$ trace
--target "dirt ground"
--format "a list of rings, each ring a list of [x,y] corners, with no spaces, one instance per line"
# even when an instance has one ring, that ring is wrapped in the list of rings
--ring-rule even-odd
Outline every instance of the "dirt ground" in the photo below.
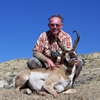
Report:
[[[79,55],[81,56],[85,59],[85,63],[86,63],[81,72],[79,77],[77,78],[75,82],[74,87],[77,91],[76,93],[72,94],[67,94],[67,95],[60,93],[58,98],[52,98],[54,97],[50,94],[49,94],[45,96],[41,96],[37,94],[34,91],[32,95],[28,95],[20,93],[17,93],[17,94],[14,92],[13,79],[18,72],[28,68],[27,67],[26,61],[27,63],[28,59],[17,59],[6,62],[1,63],[0,66],[0,100],[100,100],[100,52],[96,53],[95,53],[84,55]],[[3,82],[5,83],[2,83]]]

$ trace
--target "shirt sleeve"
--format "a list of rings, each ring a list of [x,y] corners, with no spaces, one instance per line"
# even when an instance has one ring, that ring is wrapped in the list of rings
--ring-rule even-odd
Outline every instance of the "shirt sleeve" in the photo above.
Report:
[[[41,34],[36,43],[34,48],[33,49],[33,56],[37,58],[42,61],[45,61],[47,57],[44,55],[42,53],[44,49],[44,42],[45,38],[43,37],[45,37],[45,33]]]
[[[43,41],[44,42],[43,34],[41,34],[36,43],[34,49],[33,47],[33,52],[36,51],[41,52],[42,54],[44,45]]]
[[[44,62],[47,58],[46,56],[41,53],[37,51],[34,51],[33,54],[33,56],[39,59],[39,60]]]

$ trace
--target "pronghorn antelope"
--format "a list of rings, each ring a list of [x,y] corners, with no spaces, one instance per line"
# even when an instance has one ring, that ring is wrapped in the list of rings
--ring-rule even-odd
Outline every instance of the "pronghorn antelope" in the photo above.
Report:
[[[62,92],[66,93],[68,90],[73,83],[73,79],[75,74],[76,68],[76,64],[78,63],[77,56],[75,52],[75,49],[78,43],[79,39],[79,35],[77,31],[72,31],[77,33],[77,37],[73,46],[73,49],[71,50],[66,50],[58,43],[61,48],[63,51],[62,55],[63,59],[62,60],[62,64],[58,67],[54,66],[56,67],[45,68],[41,68],[29,70],[25,70],[18,73],[18,74],[15,78],[15,92],[17,92],[22,91],[23,93],[30,94],[33,92],[31,91],[36,91],[38,94],[45,95],[48,93],[52,94],[54,97],[58,97],[58,93],[61,93]],[[75,90],[71,91],[71,92],[75,92],[73,91]],[[67,91],[65,92],[64,91],[65,91]]]

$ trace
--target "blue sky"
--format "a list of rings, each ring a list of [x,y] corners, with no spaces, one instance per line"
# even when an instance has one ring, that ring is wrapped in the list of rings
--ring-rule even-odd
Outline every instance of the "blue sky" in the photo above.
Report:
[[[0,63],[11,60],[15,59],[24,58],[29,58],[33,57],[33,53],[32,50],[37,40],[41,33],[43,33],[45,31],[49,30],[48,25],[48,18],[53,15],[56,14],[60,14],[64,19],[64,26],[62,29],[66,32],[72,37],[73,42],[73,44],[76,37],[76,34],[72,34],[73,29],[74,30],[76,30],[79,32],[80,36],[80,41],[76,49],[78,54],[87,54],[95,52],[100,52],[100,45],[99,47],[100,39],[100,0],[0,0]]]

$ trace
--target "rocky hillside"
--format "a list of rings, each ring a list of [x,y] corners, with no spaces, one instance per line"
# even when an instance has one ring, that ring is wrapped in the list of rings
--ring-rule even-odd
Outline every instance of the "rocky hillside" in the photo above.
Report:
[[[95,53],[80,55],[79,56],[83,57],[85,61],[85,66],[83,66],[83,70],[82,70],[80,75],[76,80],[74,85],[77,91],[77,93],[73,94],[66,95],[62,94],[60,94],[59,98],[55,100],[100,100],[100,52],[97,52]],[[26,64],[29,59],[15,59],[13,60],[1,63],[0,64],[0,98],[1,98],[0,100],[54,100],[54,99],[51,95],[47,96],[43,97],[45,96],[40,96],[35,93],[34,92],[31,96],[23,94],[19,93],[20,94],[16,94],[12,91],[14,90],[13,81],[14,76],[20,71],[25,70],[23,69],[28,69],[27,64]]]

